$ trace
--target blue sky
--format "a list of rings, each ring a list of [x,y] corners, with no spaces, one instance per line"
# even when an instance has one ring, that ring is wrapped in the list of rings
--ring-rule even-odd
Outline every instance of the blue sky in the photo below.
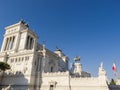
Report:
[[[39,37],[38,41],[42,44],[42,41],[46,41],[46,47],[54,51],[56,46],[57,46],[62,49],[64,53],[68,56],[69,56],[71,62],[73,62],[73,58],[77,55],[77,56],[81,56],[81,62],[83,65],[83,69],[88,71],[88,72],[92,73],[93,76],[97,76],[99,64],[102,62],[104,63],[104,67],[107,72],[109,78],[114,77],[113,75],[113,71],[111,69],[113,61],[115,60],[117,65],[119,77],[120,77],[120,45],[120,1],[118,0],[112,1],[114,0],[9,0],[1,0],[0,5],[0,35],[1,33],[0,40],[0,44],[1,46],[4,32],[4,27],[13,24],[17,22],[22,18],[23,19],[27,22],[29,23],[31,29],[32,29],[37,33]]]

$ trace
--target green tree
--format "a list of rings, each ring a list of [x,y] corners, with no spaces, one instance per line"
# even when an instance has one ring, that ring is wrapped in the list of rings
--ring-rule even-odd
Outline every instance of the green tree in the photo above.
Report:
[[[114,79],[111,79],[110,85],[116,85],[116,81],[115,83]]]
[[[4,62],[0,62],[0,68],[3,72],[4,71],[8,69],[10,69],[10,65],[8,63]]]

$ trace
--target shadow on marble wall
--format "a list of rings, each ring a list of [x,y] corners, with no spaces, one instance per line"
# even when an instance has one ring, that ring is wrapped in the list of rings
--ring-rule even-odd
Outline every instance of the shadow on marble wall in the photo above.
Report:
[[[24,74],[21,72],[16,72],[15,74],[13,73],[7,73],[5,71],[1,78],[0,86],[0,90],[15,90],[13,89],[18,90],[28,90],[29,86],[28,88],[28,84],[29,84],[27,79],[26,79]]]

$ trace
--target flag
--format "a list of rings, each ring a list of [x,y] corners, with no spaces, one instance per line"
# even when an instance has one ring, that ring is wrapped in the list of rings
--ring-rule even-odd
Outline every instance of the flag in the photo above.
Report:
[[[112,68],[112,69],[114,72],[115,77],[117,73],[117,69],[115,63],[113,63]]]

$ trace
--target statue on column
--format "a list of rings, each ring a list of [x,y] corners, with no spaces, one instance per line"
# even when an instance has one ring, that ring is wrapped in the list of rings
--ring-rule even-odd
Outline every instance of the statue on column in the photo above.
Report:
[[[102,61],[99,68],[99,72],[98,75],[101,76],[106,76],[106,72],[103,67],[103,63]]]
[[[43,43],[43,48],[42,52],[44,59],[46,55],[45,45]]]
[[[77,56],[74,58],[75,62],[73,64],[72,68],[72,72],[76,77],[80,77],[82,74],[82,64],[80,64],[79,60],[80,62],[80,57]]]
[[[80,57],[77,56],[73,59],[76,61],[80,61]]]
[[[45,44],[43,44],[43,48],[42,52],[43,58],[42,60],[43,64],[43,73],[45,70],[45,65],[46,61],[45,56],[46,58],[46,53]]]

